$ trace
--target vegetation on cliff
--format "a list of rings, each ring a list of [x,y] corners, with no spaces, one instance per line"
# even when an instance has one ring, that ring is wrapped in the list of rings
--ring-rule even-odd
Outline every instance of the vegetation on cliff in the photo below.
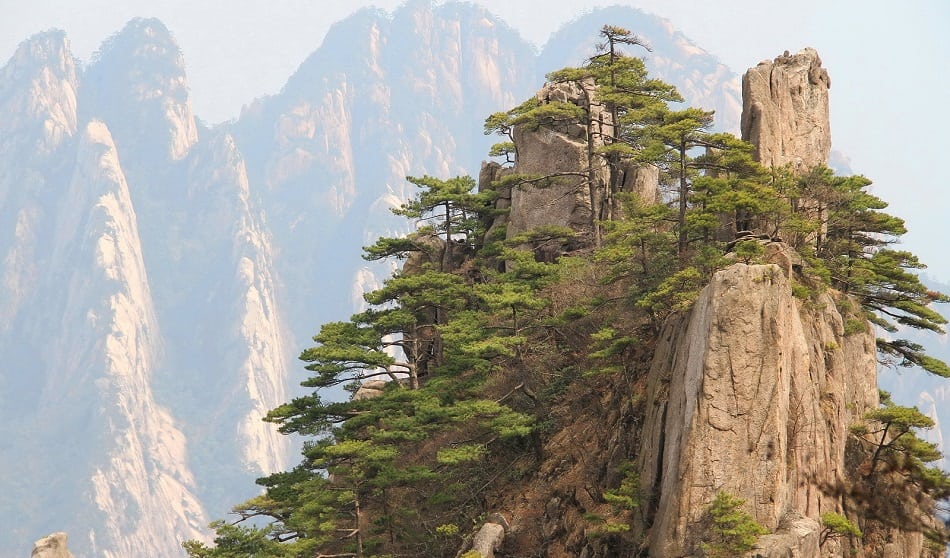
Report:
[[[284,433],[304,436],[303,460],[295,469],[259,479],[263,494],[235,507],[236,522],[217,522],[214,547],[193,540],[184,544],[191,557],[390,556],[456,556],[484,522],[508,523],[488,516],[532,489],[552,460],[552,445],[581,415],[602,417],[607,427],[590,426],[591,456],[596,476],[578,480],[573,498],[586,502],[574,527],[557,526],[549,533],[511,538],[510,555],[540,555],[542,546],[561,536],[563,548],[593,547],[597,556],[629,556],[645,551],[633,517],[648,497],[632,469],[645,375],[661,324],[672,314],[687,310],[715,271],[738,261],[755,262],[764,258],[762,238],[737,232],[755,231],[768,240],[780,235],[804,258],[795,276],[804,305],[819,291],[835,289],[843,307],[851,304],[847,326],[853,332],[874,323],[890,333],[905,325],[939,332],[946,321],[929,306],[949,298],[924,288],[913,271],[922,266],[912,254],[889,248],[905,230],[902,220],[882,212],[886,204],[869,193],[864,177],[837,177],[822,167],[803,175],[757,165],[749,145],[729,135],[709,132],[713,114],[696,108],[674,110],[669,103],[681,100],[673,87],[648,77],[640,60],[622,53],[619,45],[641,43],[626,30],[605,26],[601,51],[583,66],[551,73],[551,81],[591,84],[614,124],[589,135],[587,166],[571,174],[590,195],[591,242],[564,243],[578,232],[564,227],[548,227],[508,238],[494,223],[501,212],[494,201],[499,187],[542,188],[565,178],[565,172],[543,176],[509,173],[495,187],[476,191],[472,178],[408,178],[422,190],[394,212],[413,220],[417,230],[405,238],[383,238],[365,249],[366,259],[403,259],[403,268],[365,298],[369,308],[346,321],[324,324],[302,357],[312,375],[302,384],[315,391],[276,408],[266,417]],[[915,487],[897,499],[924,503],[914,525],[943,535],[924,520],[932,500],[948,496],[950,478],[927,465],[940,455],[914,435],[914,427],[928,426],[915,415],[899,412],[886,405],[866,417],[870,425],[853,429],[856,442],[871,456],[865,476],[871,486],[896,470]],[[576,124],[593,131],[590,114],[570,102],[530,100],[509,111],[489,116],[485,129],[508,137],[491,152],[518,162],[512,129],[519,126],[557,130]],[[740,510],[741,502],[724,493],[710,508],[715,528],[706,547],[708,556],[747,550],[761,532]],[[891,362],[949,376],[947,367],[905,340],[881,339],[877,348]],[[632,164],[659,167],[662,200],[641,199],[621,191],[621,173]],[[323,401],[319,390],[341,384],[354,394],[348,401]],[[554,259],[540,257],[543,245],[574,246]],[[862,536],[840,521],[827,527],[840,535]],[[604,181],[593,170],[607,168]]]

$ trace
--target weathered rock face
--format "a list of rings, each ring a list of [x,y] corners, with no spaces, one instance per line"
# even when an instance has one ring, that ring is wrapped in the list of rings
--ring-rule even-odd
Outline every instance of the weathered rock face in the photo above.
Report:
[[[592,138],[590,149],[602,146],[600,127],[606,125],[603,117],[610,117],[594,99],[594,84],[566,83],[547,85],[536,94],[540,102],[565,102],[578,105],[587,113],[594,128],[590,130],[584,124],[570,124],[558,129],[543,126],[530,130],[518,126],[514,132],[514,141],[518,148],[516,172],[529,175],[549,175],[559,173],[586,173],[589,165],[588,137]],[[526,185],[512,189],[508,236],[514,236],[544,225],[567,226],[583,234],[589,234],[592,215],[592,198],[584,176],[566,176],[554,184],[540,189]],[[592,172],[597,189],[602,190],[607,181],[607,168],[601,163]]]
[[[115,144],[106,125],[94,120],[85,126],[77,151],[75,173],[63,196],[66,207],[87,208],[85,212],[64,213],[53,250],[55,261],[67,261],[66,253],[72,255],[74,267],[63,274],[63,283],[69,287],[60,316],[67,332],[50,343],[49,364],[50,373],[39,412],[53,423],[81,428],[77,435],[96,442],[98,454],[87,458],[86,471],[91,498],[82,502],[78,512],[87,523],[95,555],[111,558],[141,554],[173,556],[178,552],[178,540],[200,537],[205,517],[188,459],[187,442],[168,410],[157,401],[151,377],[158,366],[161,350],[158,320],[142,255],[137,218]],[[77,402],[97,401],[95,414]]]
[[[612,114],[596,99],[596,87],[592,81],[547,84],[537,92],[536,97],[539,103],[569,103],[583,108],[587,122],[574,122],[555,126],[515,127],[513,137],[517,150],[517,161],[512,169],[500,169],[496,163],[483,163],[479,184],[482,189],[508,172],[533,176],[559,176],[555,180],[540,187],[529,182],[505,190],[500,196],[500,208],[510,208],[510,213],[493,225],[507,224],[507,237],[512,237],[542,226],[567,226],[577,233],[577,242],[583,246],[592,243],[593,219],[605,219],[622,211],[621,205],[609,191],[610,173],[606,161],[592,152],[605,144],[603,138],[613,136]],[[658,200],[658,168],[651,166],[624,165],[617,173],[615,188],[620,192],[634,193],[650,202]]]
[[[35,542],[31,554],[31,558],[75,558],[69,550],[67,546],[67,534],[62,532],[54,533]]]
[[[827,164],[831,144],[829,110],[829,97],[830,79],[815,49],[807,48],[794,55],[787,52],[773,61],[764,61],[745,73],[742,82],[743,109],[741,119],[741,138],[756,146],[755,157],[762,165],[775,167],[791,164],[797,171],[821,164]]]
[[[844,336],[843,320],[830,294],[823,294],[816,303],[804,305],[791,295],[790,284],[778,266],[736,264],[717,273],[688,314],[667,324],[662,333],[651,369],[643,440],[639,458],[642,485],[653,498],[643,510],[652,557],[695,555],[708,505],[721,490],[746,500],[746,511],[773,534],[762,540],[764,556],[810,555],[820,531],[819,516],[826,512],[842,513],[840,497],[828,495],[822,488],[847,484],[845,453],[849,425],[878,403],[874,336],[869,331]],[[920,548],[920,535],[903,533],[901,550]],[[821,548],[824,555],[839,556],[831,540]]]
[[[77,122],[77,80],[75,63],[70,53],[68,40],[62,32],[51,31],[34,37],[20,45],[10,62],[0,70],[0,113],[10,115],[11,121],[4,124],[6,129],[18,129],[20,136],[4,135],[0,139],[0,149],[5,151],[19,144],[27,148],[20,155],[30,160],[51,154],[67,139],[76,134]],[[32,140],[24,146],[24,139]]]

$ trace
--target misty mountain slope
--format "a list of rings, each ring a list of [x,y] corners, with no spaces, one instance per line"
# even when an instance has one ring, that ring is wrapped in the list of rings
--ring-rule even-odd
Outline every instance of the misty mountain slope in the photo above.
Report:
[[[136,153],[150,153],[170,161],[181,160],[198,139],[197,128],[189,100],[183,57],[177,44],[164,24],[155,19],[133,19],[119,32],[107,39],[96,54],[94,62],[84,71],[82,79],[82,114],[100,117],[113,129],[117,144],[125,151]],[[134,156],[126,165],[135,170],[141,164]]]
[[[278,297],[272,241],[260,210],[251,203],[244,164],[231,136],[213,131],[194,148],[187,161],[186,192],[167,216],[168,250],[163,254],[167,259],[163,289],[164,325],[173,329],[165,336],[176,351],[168,350],[170,361],[163,373],[163,385],[179,414],[188,417],[186,429],[197,447],[192,452],[196,470],[205,476],[202,493],[211,509],[227,509],[235,486],[253,476],[284,468],[288,454],[287,441],[260,419],[271,407],[287,398],[288,364],[294,356]]]
[[[287,457],[286,442],[259,418],[285,398],[286,363],[293,357],[278,307],[270,238],[261,211],[252,205],[244,162],[232,139],[224,133],[207,131],[200,140],[188,97],[184,61],[170,32],[158,20],[134,20],[104,44],[95,63],[83,77],[83,90],[90,100],[87,111],[120,129],[118,144],[131,161],[126,165],[135,178],[134,200],[141,213],[143,252],[154,281],[159,317],[165,333],[166,362],[157,370],[157,388],[177,415],[184,418],[186,431],[196,447],[191,454],[205,503],[217,511],[227,507],[229,494],[222,487],[233,486],[282,467]],[[223,440],[241,440],[224,446]]]
[[[0,112],[5,116],[3,125],[4,132],[0,137],[0,252],[0,331],[8,332],[16,326],[26,301],[35,295],[45,257],[47,238],[36,224],[49,218],[56,201],[57,183],[62,181],[70,163],[68,156],[64,156],[71,145],[77,129],[76,98],[77,80],[75,63],[70,54],[64,32],[48,32],[37,36],[31,41],[22,45],[11,60],[0,72]]]
[[[41,457],[57,448],[74,460],[81,451],[79,440],[66,436],[54,442],[55,420],[44,420],[39,412],[54,372],[49,365],[49,339],[63,334],[57,310],[63,306],[62,286],[52,293],[44,287],[45,279],[59,275],[51,258],[54,226],[50,226],[59,216],[59,195],[65,188],[72,165],[70,150],[75,143],[77,71],[64,32],[45,32],[22,44],[0,74],[0,109],[4,115],[0,137],[0,286],[0,348],[3,358],[0,374],[4,387],[0,392],[0,424],[9,450],[0,454],[0,466],[10,481],[4,485],[7,496],[0,505],[0,517],[8,527],[7,549],[32,535],[28,527],[42,522],[43,511],[62,496],[75,507],[81,493],[61,480],[56,465]]]
[[[276,238],[286,252],[278,268],[296,301],[292,321],[294,333],[304,344],[319,322],[351,313],[359,297],[326,295],[338,284],[352,284],[358,276],[372,282],[358,257],[361,246],[371,243],[377,235],[398,233],[403,227],[388,211],[413,194],[404,176],[427,173],[442,176],[475,172],[491,140],[481,133],[482,120],[491,112],[512,106],[533,87],[533,50],[516,33],[479,7],[466,4],[435,7],[415,1],[391,14],[366,9],[333,26],[321,47],[304,62],[279,95],[255,102],[231,128],[246,157],[252,185],[264,204]]]
[[[40,415],[50,419],[53,433],[61,434],[65,427],[80,425],[86,428],[72,434],[78,439],[94,441],[95,452],[87,457],[91,468],[91,500],[78,510],[73,530],[79,532],[97,515],[106,527],[90,537],[94,553],[104,556],[127,556],[144,551],[153,555],[168,555],[177,551],[175,539],[188,533],[199,535],[205,518],[194,488],[194,478],[187,462],[186,440],[167,410],[155,401],[151,376],[160,358],[161,340],[137,231],[136,217],[109,130],[101,123],[93,120],[85,128],[77,150],[77,169],[66,197],[70,209],[87,209],[63,217],[64,229],[58,233],[54,254],[69,254],[73,264],[64,281],[70,286],[62,313],[64,334],[50,350],[50,369],[57,374],[48,380]],[[74,418],[87,416],[89,403],[97,412],[86,425]]]
[[[62,32],[41,34],[26,42],[2,72],[2,110],[0,191],[3,195],[3,328],[0,335],[5,385],[0,410],[11,449],[0,462],[15,481],[0,513],[10,529],[4,548],[25,548],[44,530],[69,529],[78,556],[169,556],[182,553],[178,541],[201,535],[210,516],[223,514],[237,493],[254,494],[253,478],[285,466],[287,443],[259,418],[284,399],[285,367],[292,356],[277,304],[270,241],[261,212],[250,203],[244,165],[227,135],[214,134],[191,153],[198,134],[189,109],[178,47],[167,47],[170,36],[159,23],[135,20],[109,44],[139,44],[146,60],[125,59],[113,69],[100,66],[113,55],[107,48],[90,70],[112,98],[77,71]],[[166,46],[156,51],[174,59],[156,62],[150,40]],[[115,143],[107,121],[121,130]]]

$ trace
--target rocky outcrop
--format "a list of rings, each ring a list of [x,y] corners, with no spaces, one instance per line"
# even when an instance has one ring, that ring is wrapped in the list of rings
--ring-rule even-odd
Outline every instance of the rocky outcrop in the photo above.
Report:
[[[472,542],[472,550],[483,558],[495,558],[495,552],[499,550],[504,539],[505,531],[504,527],[499,524],[491,522],[486,522],[482,527],[474,536]]]
[[[363,381],[358,389],[353,393],[352,400],[357,401],[376,398],[383,394],[388,382],[381,380],[371,380],[367,381]]]
[[[511,238],[540,227],[550,226],[567,227],[576,232],[576,238],[567,246],[556,249],[539,249],[541,258],[553,258],[560,250],[593,244],[593,222],[621,214],[622,208],[616,194],[622,192],[633,193],[650,202],[658,200],[658,169],[650,165],[622,164],[611,173],[606,160],[594,154],[614,132],[611,113],[597,99],[596,87],[591,79],[580,82],[548,83],[535,94],[538,103],[564,103],[576,105],[582,109],[583,119],[564,123],[544,123],[514,127],[513,140],[517,148],[517,159],[513,168],[502,168],[496,163],[483,163],[480,175],[480,189],[487,189],[493,181],[510,174],[525,175],[524,180],[499,192],[499,208],[509,209],[509,213],[496,220],[492,227],[507,226],[507,237]]]
[[[56,532],[35,542],[31,554],[31,558],[74,558],[73,554],[69,551],[67,544],[67,534],[62,532]]]
[[[771,61],[764,61],[745,73],[742,82],[743,109],[741,119],[741,138],[756,146],[755,157],[762,165],[779,167],[790,163],[795,170],[803,170],[819,164],[827,164],[831,145],[829,110],[829,97],[830,79],[815,49],[807,48],[794,55],[787,52]]]
[[[806,304],[793,297],[789,281],[778,266],[736,264],[717,273],[688,314],[667,324],[661,334],[650,373],[643,441],[638,457],[642,484],[651,498],[642,511],[652,557],[695,555],[702,537],[706,511],[717,493],[723,491],[746,500],[746,511],[773,534],[763,540],[763,556],[810,556],[820,531],[819,516],[826,512],[842,513],[842,498],[827,488],[849,484],[846,450],[849,426],[878,403],[874,336],[869,331],[844,335],[843,320],[829,292]],[[901,533],[908,541],[902,548],[920,548],[920,534]],[[841,556],[832,542],[823,546],[822,555]]]
[[[518,148],[515,173],[539,176],[565,174],[554,182],[541,188],[527,184],[512,188],[508,232],[510,238],[544,225],[568,226],[583,236],[590,236],[592,219],[592,195],[587,183],[589,173],[595,182],[594,191],[603,191],[607,180],[607,169],[604,163],[590,158],[589,150],[602,146],[604,117],[609,115],[594,99],[594,84],[571,82],[545,85],[536,95],[540,103],[563,102],[580,106],[588,116],[591,129],[584,123],[573,123],[557,128],[542,125],[536,129],[520,126],[515,128],[514,141]]]

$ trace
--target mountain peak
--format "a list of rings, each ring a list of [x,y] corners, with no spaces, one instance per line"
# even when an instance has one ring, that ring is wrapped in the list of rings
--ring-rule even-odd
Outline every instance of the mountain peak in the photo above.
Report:
[[[9,68],[22,70],[48,66],[64,71],[74,68],[73,60],[70,51],[69,42],[64,31],[59,29],[51,29],[36,34],[21,42],[8,64]]]
[[[107,122],[122,150],[142,149],[163,154],[167,159],[176,160],[183,158],[197,141],[197,127],[190,102],[183,57],[179,47],[172,34],[160,20],[153,18],[134,18],[122,30],[105,41],[95,56],[95,60],[84,76],[83,87],[88,90],[90,101],[88,108],[89,115]]]
[[[18,143],[28,151],[23,154],[27,157],[52,153],[65,139],[75,134],[77,125],[77,89],[76,67],[65,33],[60,30],[50,30],[33,36],[20,44],[13,56],[0,71],[0,112],[8,119],[3,129],[18,132],[9,134],[6,141],[18,136]]]

